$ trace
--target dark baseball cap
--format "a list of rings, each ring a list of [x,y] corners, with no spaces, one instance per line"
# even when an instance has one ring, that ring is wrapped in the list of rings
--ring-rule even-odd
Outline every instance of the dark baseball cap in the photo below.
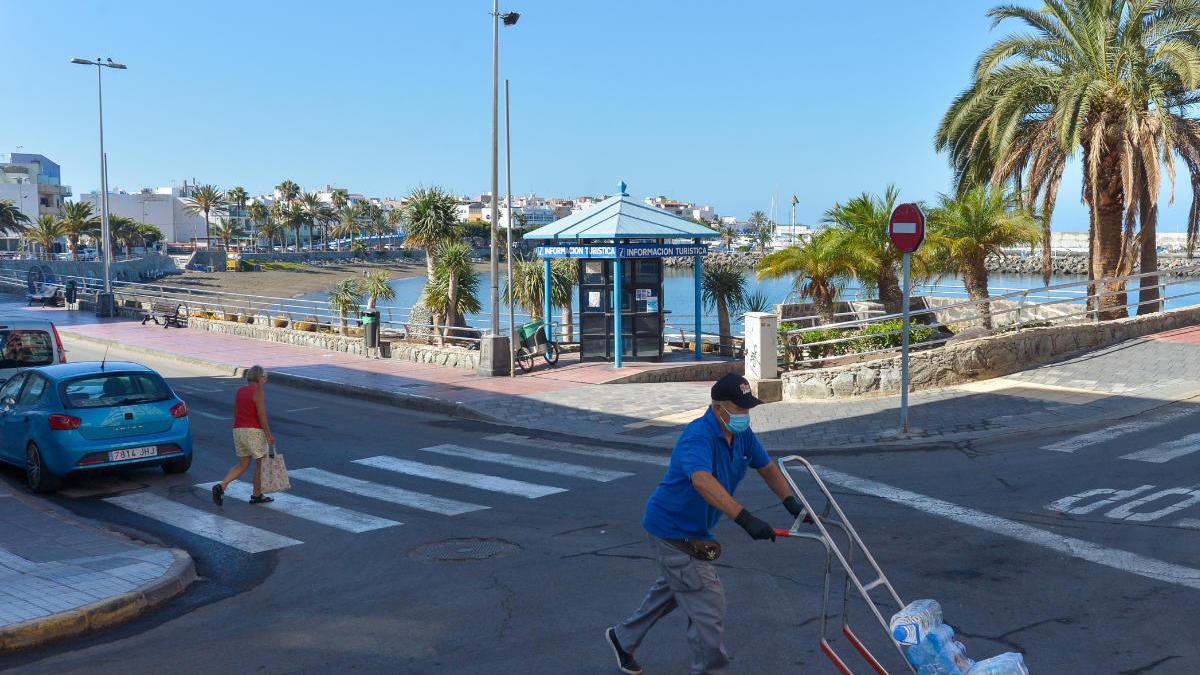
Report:
[[[742,408],[751,409],[763,402],[751,394],[751,387],[748,381],[742,376],[731,373],[719,379],[711,388],[711,398],[715,401],[729,401]]]

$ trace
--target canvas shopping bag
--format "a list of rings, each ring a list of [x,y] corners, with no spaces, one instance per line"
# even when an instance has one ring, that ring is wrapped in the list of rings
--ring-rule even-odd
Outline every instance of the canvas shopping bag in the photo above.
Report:
[[[268,449],[268,455],[262,459],[261,480],[262,493],[282,492],[290,489],[290,482],[287,474],[287,470],[283,455],[276,452],[275,446],[271,445]]]

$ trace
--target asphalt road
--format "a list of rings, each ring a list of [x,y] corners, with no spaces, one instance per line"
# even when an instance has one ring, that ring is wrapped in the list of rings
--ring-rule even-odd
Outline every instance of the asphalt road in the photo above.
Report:
[[[234,379],[178,364],[145,361],[163,372],[190,404],[197,460],[184,477],[146,470],[72,482],[54,501],[81,515],[186,549],[195,557],[201,579],[174,602],[125,626],[2,660],[0,666],[24,673],[124,672],[616,673],[600,633],[636,606],[654,574],[644,552],[640,523],[643,502],[662,475],[665,454],[588,443],[585,427],[575,439],[417,413],[268,384],[272,424],[293,475],[292,495],[313,501],[271,510],[228,498],[220,509],[198,485],[219,479],[234,461],[229,432]],[[944,450],[811,456],[903,600],[935,596],[973,658],[1019,649],[1035,673],[1192,673],[1200,671],[1200,642],[1193,613],[1200,595],[1200,487],[1196,478],[1200,455],[1200,408],[1184,402],[1114,426]],[[737,673],[836,673],[817,649],[824,555],[812,541],[751,542],[737,526],[723,521],[716,531],[726,548],[719,569],[728,594],[727,641]],[[684,673],[689,659],[679,613],[662,620],[637,654],[649,673]],[[861,599],[850,598],[849,621],[893,673],[904,669]],[[239,546],[280,545],[256,554],[196,534],[204,516],[214,514],[267,533],[234,540]],[[784,527],[787,515],[757,478],[750,475],[736,496],[761,516]],[[830,638],[838,635],[841,577],[836,577]],[[831,640],[856,671],[864,669],[843,638]],[[152,518],[106,500],[131,496]],[[436,496],[414,508],[410,492]],[[73,345],[76,360],[95,350]]]

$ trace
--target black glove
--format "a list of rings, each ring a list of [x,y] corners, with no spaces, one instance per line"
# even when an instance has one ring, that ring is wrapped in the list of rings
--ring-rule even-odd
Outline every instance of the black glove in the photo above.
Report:
[[[794,518],[799,517],[804,510],[803,506],[799,500],[793,495],[783,500],[782,504],[793,517]],[[803,522],[809,523],[813,522],[811,515],[806,513]]]
[[[740,526],[755,540],[768,540],[775,541],[776,536],[772,527],[762,520],[750,513],[747,509],[743,508],[735,518],[735,522]]]

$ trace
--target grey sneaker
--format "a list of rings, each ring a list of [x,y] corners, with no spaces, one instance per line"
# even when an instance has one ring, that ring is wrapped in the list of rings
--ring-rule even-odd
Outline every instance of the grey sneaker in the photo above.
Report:
[[[618,667],[621,672],[630,675],[641,675],[643,671],[642,667],[635,659],[631,653],[625,651],[621,646],[617,639],[614,627],[609,627],[605,632],[605,639],[611,647],[618,661]]]

